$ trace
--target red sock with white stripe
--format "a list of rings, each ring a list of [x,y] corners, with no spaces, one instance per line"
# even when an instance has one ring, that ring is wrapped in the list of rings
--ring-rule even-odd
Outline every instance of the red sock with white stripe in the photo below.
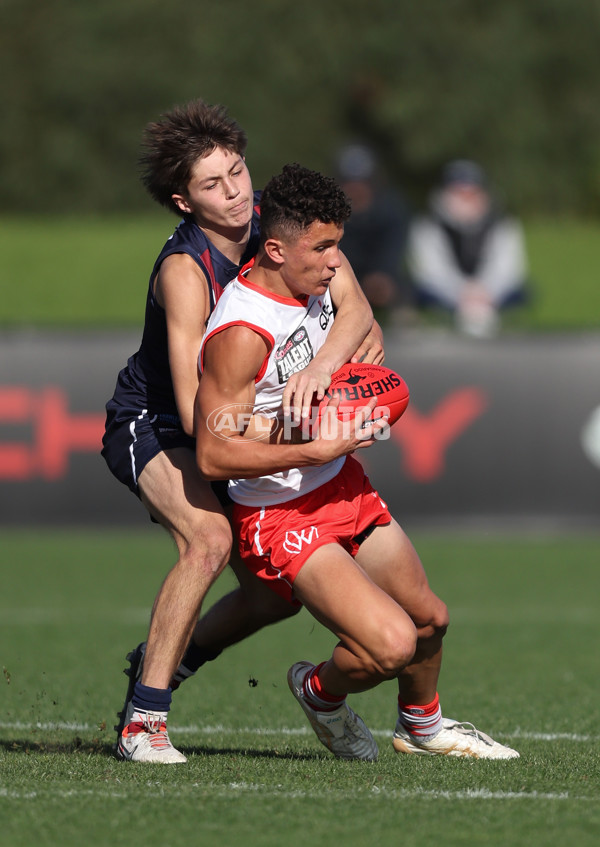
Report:
[[[345,701],[346,697],[342,696],[331,695],[323,689],[319,676],[319,673],[326,662],[323,662],[306,673],[303,682],[303,693],[305,702],[310,706],[317,711],[335,711]]]
[[[434,737],[443,727],[441,709],[439,703],[439,697],[437,693],[434,699],[430,704],[419,705],[407,704],[398,697],[398,706],[399,720],[406,730],[412,735],[425,739]]]

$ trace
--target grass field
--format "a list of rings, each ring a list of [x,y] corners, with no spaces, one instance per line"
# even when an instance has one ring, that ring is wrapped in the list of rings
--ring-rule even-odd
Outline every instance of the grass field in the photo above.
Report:
[[[452,618],[439,692],[446,715],[472,722],[521,751],[519,761],[495,762],[397,757],[389,741],[395,720],[395,690],[392,682],[350,699],[376,734],[382,753],[375,764],[336,761],[319,745],[285,683],[287,667],[297,659],[325,659],[334,640],[305,612],[227,651],[176,692],[170,724],[173,740],[188,756],[187,766],[132,766],[112,759],[112,726],[124,693],[124,653],[144,637],[149,607],[173,550],[161,530],[150,526],[143,532],[3,531],[0,543],[3,577],[0,622],[2,709],[0,720],[0,843],[5,847],[105,845],[268,847],[284,845],[470,845],[597,845],[600,832],[600,730],[598,726],[600,603],[598,587],[599,537],[524,537],[413,535],[435,588],[449,603]],[[212,599],[232,586],[228,575],[213,589]]]
[[[165,213],[136,218],[52,218],[2,219],[0,227],[0,252],[3,258],[0,325],[90,326],[141,325],[147,283],[152,264],[160,248],[173,229],[177,219]],[[600,223],[565,220],[529,221],[526,226],[526,237],[535,292],[531,306],[508,317],[508,325],[520,329],[549,330],[568,330],[600,327],[600,289],[597,270],[600,265]]]

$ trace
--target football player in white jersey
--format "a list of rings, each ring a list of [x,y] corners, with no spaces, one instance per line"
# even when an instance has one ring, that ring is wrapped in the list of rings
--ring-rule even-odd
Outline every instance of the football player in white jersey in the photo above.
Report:
[[[246,424],[252,415],[263,414],[269,420],[279,420],[287,377],[308,352],[317,355],[332,326],[337,296],[336,276],[341,264],[339,245],[351,207],[334,181],[298,165],[289,165],[264,188],[261,204],[261,241],[257,257],[227,289],[209,320],[200,355],[202,374],[196,400],[196,441],[199,470],[206,479],[229,479],[229,491],[234,503],[233,526],[246,567],[292,604],[302,604],[340,639],[331,656],[316,666],[304,660],[294,663],[287,674],[289,685],[321,742],[339,758],[376,760],[379,748],[363,720],[347,706],[346,695],[367,690],[386,680],[398,679],[398,717],[393,740],[397,753],[508,759],[519,755],[469,725],[442,717],[437,688],[448,616],[445,604],[432,592],[415,549],[350,452],[374,443],[385,422],[367,420],[375,401],[358,415],[352,443],[332,408],[327,436],[318,429],[314,439],[279,440],[280,425],[261,438]],[[223,410],[242,412],[223,417]]]

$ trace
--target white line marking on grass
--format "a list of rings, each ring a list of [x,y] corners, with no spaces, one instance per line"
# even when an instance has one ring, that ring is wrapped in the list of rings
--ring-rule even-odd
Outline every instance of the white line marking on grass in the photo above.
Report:
[[[481,800],[504,801],[508,800],[561,801],[569,800],[574,801],[591,800],[591,797],[572,795],[567,792],[556,793],[532,791],[527,792],[503,791],[493,791],[486,789],[471,789],[452,791],[421,789],[389,789],[374,786],[370,789],[361,789],[350,791],[320,786],[318,790],[289,790],[280,785],[276,785],[235,782],[224,785],[212,783],[196,782],[186,786],[179,783],[171,789],[176,796],[195,795],[199,790],[205,796],[231,798],[234,793],[241,795],[252,793],[282,799],[322,799],[325,794],[338,799],[363,800],[382,799],[393,800],[421,799],[439,801]],[[144,796],[144,785],[138,784],[129,791],[125,788],[119,790],[96,788],[90,789],[22,790],[0,786],[0,797],[12,800],[37,800],[47,798],[95,797],[109,799],[125,800],[134,797],[138,799]],[[156,783],[148,783],[147,787],[153,795],[156,790]],[[162,784],[161,791],[163,796],[169,795],[169,787]]]
[[[535,733],[523,731],[518,729],[512,733],[508,734],[499,733],[499,737],[519,739],[547,741],[566,740],[580,742],[595,742],[600,740],[599,736],[571,733],[547,733],[537,732]]]
[[[71,722],[37,722],[29,723],[17,721],[15,722],[0,722],[0,729],[35,731],[41,730],[52,731],[70,731],[75,732],[98,731],[100,726]]]
[[[487,789],[470,789],[454,791],[423,789],[391,789],[374,786],[370,789],[350,792],[333,789],[328,792],[337,796],[357,799],[380,795],[388,799],[412,799],[416,798],[458,800],[482,799],[499,800],[523,799],[546,800],[593,799],[585,797],[574,797],[567,792],[551,793],[533,791],[529,792],[515,792],[491,791]],[[279,792],[277,786],[270,786],[263,784],[241,783],[230,783],[228,787],[230,791],[249,792],[260,792],[263,796],[266,790],[278,796],[316,798],[320,797],[324,794],[321,788],[317,791],[296,791],[290,792],[283,789]],[[204,787],[201,783],[196,783],[191,786]]]
[[[242,735],[269,736],[312,736],[312,730],[308,727],[290,727],[268,728],[247,727],[235,728],[219,725],[207,726],[191,725],[177,726],[169,726],[169,734],[191,735],[195,734],[208,736],[227,735],[235,736]],[[94,732],[100,731],[99,726],[85,723],[69,722],[0,722],[0,729],[34,731],[38,730],[49,731]],[[550,741],[565,740],[586,743],[600,741],[600,736],[593,736],[588,734],[529,732],[517,729],[510,733],[492,733],[497,737],[507,739],[520,739],[538,741]],[[372,735],[383,738],[391,738],[393,733],[391,729],[374,729]]]

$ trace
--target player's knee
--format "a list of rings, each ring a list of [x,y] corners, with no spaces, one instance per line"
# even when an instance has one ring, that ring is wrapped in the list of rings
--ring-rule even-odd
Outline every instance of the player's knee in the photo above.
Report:
[[[218,574],[225,568],[229,559],[231,551],[231,535],[226,532],[223,532],[215,537],[211,537],[206,549],[206,560],[213,573]]]
[[[374,662],[374,670],[377,675],[385,679],[393,679],[409,664],[415,653],[417,642],[417,628],[405,626],[398,627],[391,625],[380,631],[381,639],[372,657]]]
[[[200,530],[194,533],[188,543],[187,558],[198,563],[199,567],[216,575],[224,569],[230,557],[232,541],[231,531],[227,525],[220,526],[216,525],[210,533]]]
[[[439,638],[443,638],[449,625],[449,613],[447,605],[443,601],[436,597],[436,601],[433,608],[430,625],[434,635]]]
[[[432,639],[441,641],[445,634],[449,625],[449,614],[448,609],[445,603],[434,595],[431,603],[426,613],[422,616],[420,620],[415,621],[417,628],[419,639]]]

